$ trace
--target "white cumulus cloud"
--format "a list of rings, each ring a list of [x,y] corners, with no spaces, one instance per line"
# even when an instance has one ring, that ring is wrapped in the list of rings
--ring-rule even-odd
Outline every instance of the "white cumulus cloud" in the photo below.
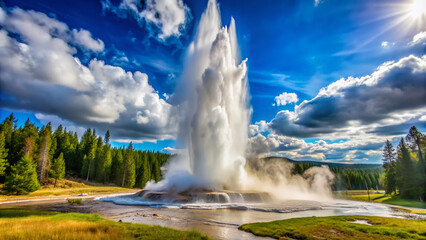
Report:
[[[410,118],[418,118],[423,114],[426,101],[426,56],[418,57],[412,55],[395,62],[387,62],[378,67],[372,74],[357,78],[353,77],[343,78],[321,89],[316,97],[310,100],[306,100],[296,106],[294,111],[285,110],[278,112],[276,116],[269,124],[270,129],[278,133],[289,136],[306,137],[312,137],[324,134],[335,133],[341,130],[347,131],[356,129],[361,126],[371,126],[370,131],[377,131],[384,126],[377,123],[387,123],[392,126],[394,121],[385,121],[402,112],[410,110],[412,114]]]
[[[118,6],[114,6],[109,0],[104,0],[102,4],[104,10],[108,10],[117,14],[118,16],[123,17],[130,16],[137,20],[141,24],[146,23],[149,31],[152,25],[155,29],[153,35],[157,37],[159,40],[164,41],[168,38],[173,37],[179,37],[189,21],[191,20],[190,9],[184,4],[182,0],[148,0],[144,1],[132,0],[122,0]],[[159,34],[155,33],[156,30]]]
[[[40,117],[51,115],[57,116],[56,120],[61,119],[68,125],[72,122],[80,126],[95,127],[100,131],[111,130],[117,138],[136,139],[161,139],[171,136],[175,128],[173,119],[172,106],[160,97],[157,91],[149,84],[147,74],[138,71],[134,72],[126,71],[120,67],[109,65],[103,61],[93,58],[86,66],[77,58],[75,46],[82,48],[86,51],[99,51],[104,48],[103,42],[92,38],[91,33],[83,29],[78,30],[69,29],[67,25],[42,13],[15,8],[10,10],[1,10],[6,16],[0,24],[0,84],[2,92],[11,97],[1,101],[0,106],[12,109],[21,109],[38,113]]]
[[[250,136],[249,145],[249,154],[266,154],[278,156],[283,156],[298,160],[349,161],[367,161],[373,159],[380,161],[381,148],[386,140],[395,140],[406,135],[409,128],[414,125],[421,128],[425,128],[426,102],[426,55],[421,57],[411,55],[395,61],[386,62],[379,66],[373,73],[360,77],[352,77],[342,78],[321,89],[313,99],[304,101],[296,106],[294,111],[285,110],[279,111],[273,119],[269,122],[262,121],[249,127]],[[305,141],[298,138],[316,138],[331,141],[327,142],[320,140],[315,143]]]
[[[275,97],[275,101],[274,106],[282,106],[286,105],[290,103],[297,103],[299,99],[296,93],[290,93],[284,92],[278,96]]]
[[[390,48],[390,47],[395,45],[395,43],[386,41],[384,41],[381,43],[381,47],[384,48]]]
[[[412,41],[408,44],[412,45],[421,44],[426,44],[426,31],[418,33],[414,36],[413,37]]]
[[[90,32],[86,30],[82,29],[78,30],[74,29],[73,28],[72,33],[73,42],[80,45],[80,46],[84,46],[87,49],[89,49],[95,52],[100,52],[104,50],[104,44],[102,40],[98,39],[93,39]]]

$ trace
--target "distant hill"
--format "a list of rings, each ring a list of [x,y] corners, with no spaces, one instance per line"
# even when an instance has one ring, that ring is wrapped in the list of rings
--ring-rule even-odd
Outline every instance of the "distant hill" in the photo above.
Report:
[[[284,161],[292,162],[293,163],[304,163],[311,164],[315,166],[327,165],[330,168],[340,168],[359,169],[369,169],[382,168],[382,164],[354,164],[334,163],[325,162],[311,161],[298,161],[294,160],[284,157],[278,157],[273,156],[264,158],[267,162],[270,159],[281,159]]]

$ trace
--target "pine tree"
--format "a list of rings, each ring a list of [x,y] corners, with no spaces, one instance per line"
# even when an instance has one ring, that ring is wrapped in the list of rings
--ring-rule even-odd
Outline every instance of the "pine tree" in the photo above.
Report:
[[[84,176],[87,172],[87,170],[89,166],[89,162],[88,158],[86,154],[84,154],[82,162],[83,165],[82,166],[80,175],[83,177],[84,177]]]
[[[416,170],[416,177],[415,181],[416,181],[419,189],[418,190],[420,194],[420,199],[425,200],[426,198],[426,164],[422,151],[422,146],[426,141],[426,135],[422,134],[414,125],[409,131],[409,133],[406,137],[406,139],[408,143],[411,148],[415,153],[417,150],[417,156],[418,162],[414,164],[417,165]]]
[[[69,140],[70,144],[68,149],[64,152],[64,156],[66,165],[66,170],[68,174],[73,175],[79,175],[81,171],[81,168],[83,164],[83,160],[84,154],[82,150],[83,149],[80,143],[76,134],[76,133],[69,132],[67,133]]]
[[[395,192],[396,192],[397,180],[397,165],[396,161],[392,161],[387,169],[386,168],[384,182],[385,187],[385,191],[387,194],[391,194]]]
[[[147,169],[147,165],[149,167],[146,153],[139,152],[138,155],[138,160],[136,166],[136,170],[137,168],[136,174],[135,187],[142,188],[145,186],[146,182],[147,182],[150,180],[150,176],[149,169]]]
[[[109,145],[110,137],[110,132],[108,129],[105,135],[105,144],[108,145]]]
[[[99,153],[98,151],[97,155],[101,156],[97,161],[98,165],[97,180],[101,182],[106,182],[110,180],[111,171],[112,163],[112,157],[111,148],[109,144],[110,135],[109,130],[108,130],[105,135],[105,143],[104,147],[99,141],[100,137],[98,140],[98,147]]]
[[[151,171],[151,179],[152,179],[156,182],[157,182],[161,180],[161,171],[160,166],[157,159],[155,158],[154,153],[150,153]]]
[[[97,140],[96,149],[96,153],[94,165],[94,171],[95,175],[92,177],[97,180],[95,181],[101,182],[103,181],[105,168],[104,167],[105,158],[104,153],[104,149],[102,137],[98,137]]]
[[[114,172],[115,182],[116,184],[121,186],[124,173],[124,171],[122,149],[118,149],[114,161]]]
[[[52,145],[51,149],[54,150],[53,157],[54,159],[58,158],[61,153],[66,154],[67,151],[69,147],[69,142],[66,133],[64,130],[62,125],[59,125],[57,129],[55,131],[52,136]]]
[[[86,156],[85,160],[83,160],[82,174],[87,174],[86,177],[86,181],[88,181],[90,176],[94,175],[93,174],[93,166],[95,161],[96,151],[96,145],[92,143],[92,147],[91,147],[89,152],[88,155],[84,155]]]
[[[38,128],[27,119],[23,127],[16,129],[12,132],[11,141],[9,149],[9,154],[8,159],[10,165],[13,165],[21,159],[23,155],[28,154],[30,159],[34,159],[34,155],[37,151],[37,147],[35,144],[38,140],[39,133],[38,132]]]
[[[90,177],[93,177],[94,173],[94,166],[96,154],[97,141],[95,133],[95,131],[93,131],[89,128],[84,134],[81,141],[81,146],[82,156],[86,156],[83,160],[83,161],[80,173],[82,177],[86,177],[86,180],[89,180]]]
[[[44,127],[42,128],[40,132],[39,143],[38,164],[37,169],[38,167],[38,175],[40,184],[43,184],[44,179],[47,177],[49,170],[50,161],[51,133],[52,129],[51,128],[51,124],[49,123]]]
[[[14,117],[13,113],[11,113],[3,122],[0,126],[0,133],[1,131],[4,135],[5,140],[5,148],[10,150],[11,148],[12,142],[13,132],[16,131],[16,124],[17,120]]]
[[[104,154],[103,177],[103,182],[107,182],[110,180],[109,177],[111,173],[112,158],[111,154],[111,150],[109,145],[108,145],[104,147]]]
[[[143,159],[143,167],[142,171],[143,171],[141,180],[139,184],[140,189],[141,188],[145,187],[146,183],[150,180],[151,176],[151,172],[150,165],[148,161],[148,158],[146,154],[144,154]]]
[[[384,184],[386,193],[390,194],[396,191],[396,152],[389,140],[387,140],[384,148],[383,151],[382,159],[383,163],[383,167],[385,168],[385,182]]]
[[[2,132],[0,132],[0,176],[3,176],[5,173],[6,168],[8,165],[7,159],[6,159],[8,155],[8,149],[5,148],[5,140],[4,133]]]
[[[383,166],[385,169],[389,166],[392,161],[396,161],[396,152],[389,140],[387,140],[383,150],[382,160],[383,162]]]
[[[419,162],[424,169],[424,174],[426,174],[426,166],[423,157],[421,146],[422,141],[426,138],[426,136],[419,132],[415,126],[414,126],[409,130],[409,134],[406,137],[407,142],[410,144],[413,149],[416,149],[417,147],[418,154],[418,158]]]
[[[418,192],[415,186],[415,179],[414,172],[415,174],[415,169],[413,165],[413,161],[411,159],[410,153],[402,138],[398,148],[398,156],[396,168],[397,179],[396,179],[399,192],[402,198],[409,198],[411,199],[416,197]]]
[[[128,148],[126,152],[124,163],[124,172],[121,186],[131,188],[135,185],[135,163],[133,155],[133,149],[132,142],[131,142],[128,147]]]
[[[57,180],[63,178],[65,175],[65,162],[63,157],[63,153],[60,153],[59,157],[55,159],[50,170],[50,174],[55,180],[54,188],[55,186],[56,188]]]
[[[38,190],[40,187],[40,185],[37,178],[36,167],[35,163],[29,158],[28,154],[25,154],[16,164],[11,167],[10,175],[7,176],[4,187],[5,190],[10,193],[15,193],[19,195],[23,194],[27,194],[34,191]]]

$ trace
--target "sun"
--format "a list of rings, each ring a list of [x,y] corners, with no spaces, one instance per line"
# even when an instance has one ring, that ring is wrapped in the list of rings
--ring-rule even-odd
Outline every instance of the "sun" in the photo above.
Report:
[[[400,26],[408,32],[411,28],[412,31],[424,31],[425,27],[426,19],[426,0],[405,0],[395,4],[391,4],[392,8],[388,9],[393,11],[393,14],[388,15],[389,17],[394,19],[391,22],[392,27],[389,28],[389,30],[398,26]]]
[[[409,16],[416,19],[424,17],[422,16],[425,15],[426,15],[426,0],[413,0],[409,6],[409,14],[412,16]]]

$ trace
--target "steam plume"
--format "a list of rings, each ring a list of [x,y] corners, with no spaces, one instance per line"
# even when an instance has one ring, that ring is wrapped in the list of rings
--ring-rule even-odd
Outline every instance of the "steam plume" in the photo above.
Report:
[[[232,18],[229,27],[221,27],[221,22],[219,10],[215,0],[210,0],[206,9],[201,18],[194,41],[190,45],[187,50],[184,71],[180,79],[180,83],[174,96],[174,100],[180,103],[178,107],[183,116],[180,126],[179,141],[187,149],[187,153],[178,157],[168,167],[164,182],[149,187],[156,189],[161,188],[171,188],[184,191],[186,188],[208,190],[228,188],[239,188],[245,175],[244,168],[245,161],[244,154],[246,150],[250,112],[247,101],[247,80],[246,75],[247,71],[246,60],[240,61],[235,29],[235,22]]]

